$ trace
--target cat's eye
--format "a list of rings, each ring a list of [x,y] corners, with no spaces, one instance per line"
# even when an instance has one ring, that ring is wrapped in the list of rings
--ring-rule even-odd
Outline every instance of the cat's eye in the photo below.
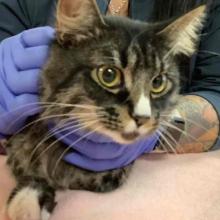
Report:
[[[151,81],[151,92],[154,94],[160,94],[160,93],[164,92],[164,91],[167,87],[168,81],[167,76],[164,74],[158,74],[158,75],[154,77]]]
[[[118,68],[114,67],[103,66],[99,68],[98,68],[96,72],[97,76],[97,78],[99,82],[102,86],[104,86],[108,88],[114,88],[120,85],[121,83],[122,74],[120,70]]]

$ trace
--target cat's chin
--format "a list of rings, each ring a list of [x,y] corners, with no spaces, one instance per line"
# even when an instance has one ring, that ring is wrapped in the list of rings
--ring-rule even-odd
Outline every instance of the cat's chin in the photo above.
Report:
[[[106,132],[104,135],[109,137],[114,141],[120,144],[131,144],[143,138],[147,138],[146,137],[151,135],[153,133],[144,134],[140,134],[137,130],[137,132],[124,133],[126,132],[121,133],[119,132],[108,131],[107,135]]]
[[[99,133],[111,139],[115,142],[121,144],[130,144],[134,142],[136,141],[134,140],[138,140],[137,139],[136,135],[128,137],[130,135],[122,133],[117,131],[113,131],[108,129],[103,128],[101,133],[100,131]]]
[[[97,132],[105,137],[109,138],[115,142],[121,144],[131,144],[141,139],[149,137],[155,132],[156,128],[156,126],[154,127],[148,127],[144,126],[138,127],[134,126],[136,127],[132,127],[133,129],[124,128],[124,129],[119,131],[113,130],[107,129],[109,128],[102,127],[102,129]],[[94,128],[90,128],[91,132],[93,129]]]
[[[114,142],[115,141],[121,144],[131,144],[149,136],[150,136],[150,134],[144,135],[140,135],[139,133],[135,132],[131,133],[122,133],[116,137],[114,138]]]

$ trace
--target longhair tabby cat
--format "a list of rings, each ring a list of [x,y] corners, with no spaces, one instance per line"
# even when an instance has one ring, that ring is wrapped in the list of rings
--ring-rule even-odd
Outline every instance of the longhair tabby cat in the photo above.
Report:
[[[180,79],[179,63],[183,57],[189,57],[196,51],[196,45],[205,15],[205,6],[201,6],[174,20],[160,23],[150,24],[121,17],[101,15],[94,0],[60,0],[57,7],[56,38],[52,45],[50,58],[42,73],[41,88],[40,96],[43,110],[39,117],[38,123],[30,125],[10,141],[7,148],[8,154],[8,163],[17,181],[17,185],[9,198],[7,208],[11,220],[22,220],[45,219],[42,213],[50,214],[55,206],[55,190],[70,189],[82,189],[100,192],[110,191],[120,186],[126,179],[131,169],[132,165],[123,168],[102,172],[93,172],[71,165],[60,159],[65,148],[62,143],[51,137],[42,142],[42,138],[48,133],[48,127],[47,120],[42,120],[52,117],[57,126],[76,119],[82,129],[89,131],[95,131],[112,138],[115,142],[124,143],[131,142],[153,133],[159,127],[162,113],[169,112],[173,109],[179,97]]]

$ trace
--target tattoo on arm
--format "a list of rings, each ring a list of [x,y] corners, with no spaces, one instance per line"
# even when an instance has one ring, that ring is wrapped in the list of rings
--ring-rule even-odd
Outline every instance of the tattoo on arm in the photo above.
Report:
[[[166,147],[168,150],[171,143],[177,153],[203,152],[210,150],[215,143],[219,133],[219,121],[218,116],[213,106],[208,101],[201,97],[193,95],[183,96],[176,108],[185,122],[182,126],[178,126],[178,130],[170,127],[167,131],[167,137],[170,137],[172,135],[173,138],[168,138],[170,143]],[[181,129],[184,132],[180,132]],[[175,138],[175,142],[173,141]]]

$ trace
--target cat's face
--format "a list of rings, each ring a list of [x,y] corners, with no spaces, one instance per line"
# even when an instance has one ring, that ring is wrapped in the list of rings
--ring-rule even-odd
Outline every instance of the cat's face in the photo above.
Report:
[[[148,135],[155,131],[164,118],[174,107],[179,97],[180,72],[178,67],[179,61],[179,55],[183,54],[189,56],[195,51],[196,32],[201,26],[201,21],[204,14],[204,8],[200,8],[168,25],[164,24],[156,24],[152,25],[123,18],[101,16],[93,0],[74,1],[60,0],[58,5],[57,22],[57,40],[53,45],[50,59],[44,71],[43,80],[42,101],[62,103],[66,106],[51,106],[46,109],[43,115],[55,115],[66,114],[65,117],[56,118],[57,123],[64,119],[76,119],[84,130],[99,132],[112,138],[116,141],[122,143],[132,142],[138,138]]]

